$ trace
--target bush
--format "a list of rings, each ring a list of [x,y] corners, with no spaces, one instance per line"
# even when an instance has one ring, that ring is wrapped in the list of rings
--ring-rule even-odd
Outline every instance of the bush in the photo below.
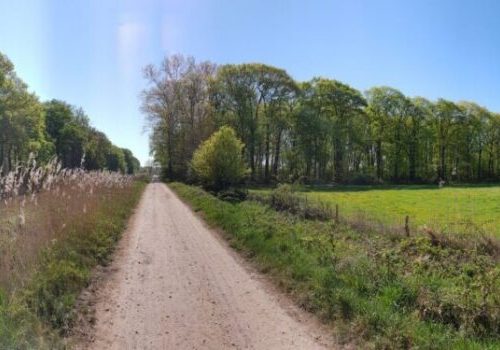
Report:
[[[369,174],[360,174],[356,176],[355,176],[351,179],[345,182],[351,185],[373,185],[380,184],[383,182],[374,176]]]
[[[192,169],[197,177],[203,184],[207,188],[217,191],[223,190],[240,183],[244,176],[246,171],[242,155],[243,143],[237,138],[233,129],[229,127],[225,126],[216,132],[195,151],[191,164]]]
[[[285,211],[308,219],[327,220],[334,219],[332,209],[328,204],[320,202],[312,202],[308,201],[307,196],[301,196],[295,192],[293,186],[286,184],[281,184],[268,195],[253,194],[250,199],[266,204],[278,211]]]
[[[243,201],[247,198],[248,194],[249,193],[245,190],[233,188],[229,188],[231,189],[224,190],[217,193],[217,197],[222,200],[227,201],[233,203],[237,203]]]

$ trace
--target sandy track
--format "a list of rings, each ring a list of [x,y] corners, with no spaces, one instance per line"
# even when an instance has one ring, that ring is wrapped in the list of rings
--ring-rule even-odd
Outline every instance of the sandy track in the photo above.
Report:
[[[95,291],[95,326],[83,347],[94,349],[325,349],[330,342],[329,336],[310,316],[294,307],[290,301],[274,291],[264,279],[245,265],[204,223],[163,184],[149,184],[116,254],[106,281]]]

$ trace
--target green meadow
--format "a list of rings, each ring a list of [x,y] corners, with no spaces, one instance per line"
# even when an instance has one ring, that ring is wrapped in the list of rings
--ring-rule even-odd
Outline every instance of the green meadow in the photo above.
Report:
[[[425,227],[453,233],[485,233],[500,237],[500,185],[446,186],[442,188],[430,185],[412,186],[378,186],[298,187],[297,191],[311,201],[326,203],[333,208],[338,204],[340,216],[352,219],[359,217],[395,226],[404,225],[405,216],[408,215],[412,229]],[[259,193],[268,193],[269,189],[257,189],[252,191]]]

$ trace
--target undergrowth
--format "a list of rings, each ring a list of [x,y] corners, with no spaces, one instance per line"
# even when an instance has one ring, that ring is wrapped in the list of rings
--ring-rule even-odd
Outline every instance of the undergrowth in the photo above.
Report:
[[[92,268],[98,264],[106,264],[111,252],[124,229],[128,218],[136,205],[145,186],[145,182],[136,182],[129,186],[109,191],[93,203],[91,215],[78,215],[67,217],[64,226],[55,238],[37,254],[35,267],[14,285],[0,286],[0,349],[55,349],[68,347],[62,339],[71,327],[74,315],[74,304],[79,293],[89,282]]]
[[[264,272],[270,274],[280,287],[291,295],[304,308],[316,314],[326,322],[332,322],[338,340],[365,348],[388,349],[500,349],[500,267],[494,256],[475,245],[442,244],[425,235],[409,236],[355,230],[351,227],[333,221],[309,220],[286,211],[279,212],[264,204],[252,201],[237,203],[225,202],[195,187],[173,182],[171,187],[197,211],[201,211],[208,222],[223,229],[233,247],[243,252]]]

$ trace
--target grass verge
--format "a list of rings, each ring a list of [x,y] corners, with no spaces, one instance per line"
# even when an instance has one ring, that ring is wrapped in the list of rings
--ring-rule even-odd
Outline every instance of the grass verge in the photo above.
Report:
[[[250,201],[234,204],[222,201],[198,188],[173,182],[170,187],[197,211],[201,211],[208,223],[222,228],[233,246],[247,255],[262,271],[267,273],[304,308],[314,313],[327,322],[334,322],[336,335],[344,342],[353,342],[364,348],[395,349],[500,349],[500,266],[495,258],[477,247],[443,246],[424,236],[409,237],[371,232],[358,232],[347,226],[322,221],[310,220],[284,212],[278,212],[265,205]]]
[[[36,268],[30,273],[30,277],[20,285],[10,289],[8,293],[0,288],[0,349],[62,349],[67,347],[61,337],[70,329],[74,315],[73,307],[79,293],[88,284],[92,268],[99,264],[106,264],[110,255],[142,193],[145,186],[145,182],[135,182],[134,184],[121,190],[116,195],[110,194],[102,197],[90,215],[81,215],[73,218],[65,224],[64,233],[48,247],[42,250],[37,260]]]

